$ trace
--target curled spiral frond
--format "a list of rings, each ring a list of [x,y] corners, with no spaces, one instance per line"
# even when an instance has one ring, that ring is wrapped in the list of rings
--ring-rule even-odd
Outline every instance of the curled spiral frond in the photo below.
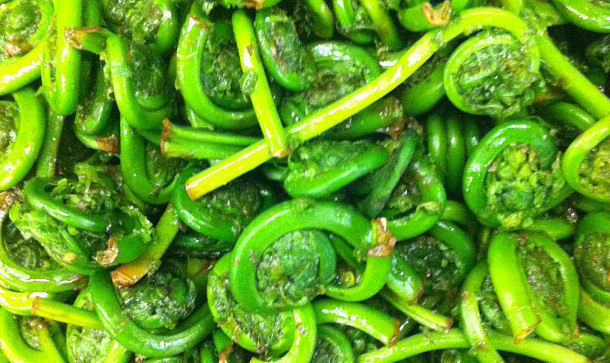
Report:
[[[2,149],[0,153],[1,166],[0,179],[0,190],[6,190],[14,186],[25,178],[35,162],[43,143],[46,123],[46,115],[42,104],[31,88],[25,88],[13,94],[15,102],[5,101],[0,101],[0,145]]]
[[[559,168],[561,159],[554,142],[545,127],[533,120],[504,122],[493,129],[483,138],[467,161],[464,172],[463,192],[466,203],[484,225],[501,226],[507,228],[516,228],[530,224],[538,216],[559,203],[571,194],[571,189],[567,186]]]
[[[0,10],[0,54],[0,95],[11,93],[25,86],[40,77],[42,55],[46,46],[45,38],[52,30],[52,18],[54,9],[52,0],[13,0],[3,4]]]
[[[179,29],[179,23],[178,14],[175,1],[163,0],[129,0],[125,1],[117,0],[102,0],[100,3],[105,18],[109,25],[120,34],[125,36],[139,44],[147,44],[153,49],[158,52],[165,52],[171,49],[174,45],[178,35]]]
[[[380,223],[372,223],[349,207],[334,202],[318,202],[297,199],[273,207],[259,215],[246,229],[236,244],[233,254],[233,261],[241,261],[232,267],[230,274],[231,290],[236,300],[248,310],[259,312],[273,311],[280,308],[301,306],[321,292],[342,300],[359,301],[370,297],[382,288],[389,269],[391,260],[390,256],[394,241]],[[358,254],[366,254],[367,265],[359,284],[348,288],[330,284],[336,264],[333,250],[328,239],[324,234],[329,232],[337,235],[346,240]],[[298,245],[310,251],[305,259],[295,252]],[[276,297],[264,291],[274,285],[282,292]],[[296,296],[293,289],[301,283],[306,289],[300,289]],[[298,279],[290,276],[299,269],[303,270]],[[285,256],[280,256],[279,252],[293,250]],[[274,228],[267,228],[270,224]]]
[[[610,202],[610,118],[605,118],[600,120],[576,138],[566,151],[563,161],[563,173],[568,184],[578,192],[588,197],[603,202]]]
[[[212,332],[213,323],[209,308],[206,304],[194,309],[190,292],[188,278],[180,275],[169,279],[165,278],[146,280],[135,286],[127,289],[136,289],[120,294],[137,299],[126,306],[122,306],[124,301],[116,290],[108,273],[104,271],[97,271],[91,278],[89,287],[94,306],[106,331],[124,347],[133,352],[149,357],[158,358],[171,357],[194,347]],[[154,323],[155,316],[147,313],[160,311],[175,311],[174,320],[164,322],[170,326],[179,323],[174,329],[151,332],[143,327],[138,323]],[[157,289],[171,291],[173,295],[161,294]],[[165,284],[179,282],[176,290]],[[150,294],[147,300],[139,300]],[[149,299],[154,296],[154,300]],[[180,286],[185,287],[181,290]]]
[[[610,214],[607,212],[593,212],[584,217],[578,227],[574,257],[576,266],[580,274],[582,284],[585,290],[596,300],[602,303],[608,303],[610,300],[610,265],[608,265],[608,256],[610,252],[610,229],[607,228],[610,221]]]
[[[533,232],[501,233],[492,238],[488,254],[489,272],[502,309],[508,320],[513,335],[517,341],[521,341],[534,331],[543,338],[558,343],[564,343],[578,336],[577,317],[579,294],[578,274],[570,258],[555,242],[545,235]]]
[[[444,85],[448,97],[455,106],[465,112],[474,114],[487,115],[497,117],[508,117],[522,113],[533,103],[537,90],[544,85],[539,71],[540,65],[540,54],[536,45],[528,38],[519,39],[503,31],[492,30],[482,32],[470,38],[460,45],[448,60],[444,73]]]

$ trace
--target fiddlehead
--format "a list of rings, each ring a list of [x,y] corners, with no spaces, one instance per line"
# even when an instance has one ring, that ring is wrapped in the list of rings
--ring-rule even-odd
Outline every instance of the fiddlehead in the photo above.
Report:
[[[138,44],[147,44],[153,49],[158,52],[165,52],[169,50],[174,46],[178,36],[179,28],[179,23],[178,14],[175,1],[161,0],[147,0],[143,1],[135,0],[102,0],[100,3],[105,17],[107,21],[118,33],[126,36]]]
[[[242,88],[248,93],[261,130],[264,137],[269,144],[271,154],[275,157],[282,158],[290,154],[291,149],[277,109],[275,103],[261,58],[253,22],[244,10],[238,10],[232,14],[232,25],[239,53],[241,66],[245,76],[241,83]]]
[[[0,101],[0,145],[2,149],[0,156],[0,190],[6,190],[14,186],[24,178],[36,160],[44,139],[46,120],[45,112],[42,104],[31,88],[25,88],[13,94],[15,102],[5,101]]]
[[[162,57],[148,46],[126,39],[98,26],[92,27],[70,28],[68,39],[71,46],[99,54],[103,53],[105,64],[112,87],[112,92],[122,118],[128,121],[131,126],[141,130],[160,130],[162,126],[162,120],[173,115],[176,108],[167,75],[167,69]]]
[[[104,67],[100,64],[95,67],[94,74],[90,75],[93,79],[88,88],[82,91],[82,95],[76,108],[74,116],[74,125],[75,133],[81,133],[87,135],[96,135],[103,131],[107,128],[111,118],[113,104],[112,93],[112,88],[109,74],[107,74],[109,69]]]
[[[312,53],[304,45],[299,38],[293,20],[280,8],[275,7],[257,12],[255,22],[257,38],[260,44],[262,59],[268,71],[281,86],[289,90],[298,92],[309,88],[314,79],[316,71]]]
[[[38,291],[57,292],[74,290],[82,285],[83,281],[82,276],[61,268],[47,253],[36,240],[24,237],[13,222],[7,216],[7,210],[13,201],[9,200],[15,197],[4,191],[2,198],[7,205],[3,207],[2,220],[0,227],[0,285],[14,290],[31,292]]]
[[[405,114],[411,116],[415,116],[423,114],[429,111],[441,101],[445,95],[445,90],[443,82],[445,68],[449,54],[445,54],[441,51],[434,56],[414,73],[405,83],[405,88],[402,93],[401,102]]]
[[[191,296],[189,278],[170,270],[169,274],[174,277],[167,279],[150,277],[134,287],[122,289],[136,289],[117,292],[108,273],[104,271],[99,271],[91,276],[89,287],[94,306],[107,332],[123,346],[133,352],[155,358],[171,357],[194,347],[212,332],[213,323],[208,305],[204,304],[196,309],[190,304]],[[163,322],[169,326],[180,324],[174,329],[151,333],[137,323],[151,323],[154,328],[161,321],[155,321],[155,315],[139,314],[144,311],[149,312],[171,311],[175,313],[172,320]],[[128,305],[123,306],[119,294],[135,298]],[[164,283],[178,282],[176,290]],[[140,300],[146,296],[153,296],[157,299]],[[160,294],[159,288],[172,294]]]
[[[351,301],[360,301],[372,296],[382,288],[386,277],[389,272],[391,260],[389,256],[393,247],[394,239],[388,234],[382,222],[371,222],[349,207],[336,203],[297,199],[277,205],[260,214],[244,231],[237,243],[233,252],[233,261],[241,261],[232,267],[230,272],[231,290],[236,300],[246,309],[257,312],[273,311],[284,308],[301,306],[322,292],[339,299]],[[355,250],[356,255],[366,253],[366,269],[357,285],[349,287],[342,287],[328,283],[334,274],[336,264],[332,247],[322,231],[333,233],[345,239]],[[295,279],[290,275],[309,266],[307,272]],[[283,293],[278,296],[265,291],[274,286]],[[298,255],[295,250],[299,244],[306,253],[304,258]],[[294,250],[285,256],[279,254],[287,249]],[[294,289],[300,285],[306,286],[304,290]]]
[[[135,194],[147,203],[156,204],[163,204],[169,201],[178,182],[178,175],[187,164],[184,160],[175,158],[166,158],[158,146],[147,141],[134,130],[125,119],[121,117],[120,126],[121,142],[120,146],[121,170],[126,186]]]
[[[40,75],[42,55],[46,45],[44,40],[51,31],[52,23],[51,19],[54,9],[52,0],[14,0],[5,3],[0,10],[0,58],[0,95],[11,93],[37,79]]]
[[[358,350],[360,344],[354,341],[362,333],[369,337],[386,346],[392,345],[401,333],[400,321],[378,309],[362,303],[347,302],[330,299],[320,299],[312,304],[319,324],[337,324],[347,332],[348,339],[352,339],[352,346],[354,350]]]
[[[227,254],[217,262],[208,280],[207,294],[211,310],[215,320],[229,337],[243,348],[264,355],[277,355],[287,352],[282,359],[297,362],[308,362],[314,353],[316,332],[316,322],[313,310],[310,304],[293,310],[276,314],[262,315],[249,312],[234,299],[231,292],[229,277],[229,269],[232,258],[231,254]],[[253,362],[262,362],[254,358]]]
[[[187,226],[200,233],[224,242],[235,242],[245,227],[260,213],[272,205],[275,200],[274,194],[266,184],[258,181],[253,181],[246,178],[236,180],[202,199],[194,201],[190,199],[182,185],[186,179],[195,172],[195,168],[187,168],[182,174],[178,182],[179,187],[175,188],[173,200],[178,216]]]
[[[380,69],[376,59],[362,48],[349,44],[334,42],[323,42],[310,45],[309,49],[313,55],[316,66],[316,75],[310,88],[302,92],[296,93],[285,99],[280,111],[284,123],[293,124],[322,107],[328,105],[379,75]]]
[[[10,211],[10,216],[21,232],[27,236],[32,236],[41,243],[49,255],[56,261],[70,270],[88,275],[100,268],[130,261],[138,256],[152,239],[152,225],[138,209],[121,200],[116,192],[114,183],[105,175],[94,170],[89,165],[82,165],[77,179],[50,179],[40,178],[29,180],[24,189],[25,202],[14,204]]]
[[[578,136],[567,149],[563,161],[563,173],[568,184],[577,191],[585,196],[602,202],[606,202],[610,201],[610,187],[609,178],[610,174],[609,169],[610,161],[610,118],[603,118]]]
[[[379,0],[362,0],[358,1],[346,0],[333,0],[333,7],[337,21],[337,27],[339,32],[357,44],[365,44],[373,42],[376,34],[384,44],[395,50],[400,48],[402,44],[398,30],[395,25],[393,20],[383,2]]]
[[[384,209],[379,213],[379,217],[385,217],[388,221],[388,227],[391,232],[398,240],[402,240],[420,235],[435,225],[442,215],[446,201],[446,193],[439,174],[432,166],[426,157],[417,157],[403,174],[393,191]]]
[[[508,33],[496,30],[482,32],[470,38],[460,45],[448,60],[444,73],[444,85],[448,97],[455,106],[461,110],[468,113],[498,117],[508,117],[522,113],[533,103],[537,90],[542,88],[544,83],[539,72],[540,64],[540,57],[539,50],[529,37],[519,39]]]
[[[610,250],[610,229],[607,228],[610,221],[610,213],[606,212],[593,212],[588,214],[579,222],[574,255],[575,264],[580,274],[583,288],[596,300],[602,303],[608,303],[610,300],[610,265],[608,265]]]
[[[246,94],[241,90],[240,81],[243,73],[239,61],[239,56],[232,29],[228,23],[220,21],[212,23],[202,11],[194,4],[188,17],[183,26],[177,52],[177,84],[188,106],[201,118],[218,127],[229,129],[238,129],[250,127],[256,124],[256,118]]]
[[[392,259],[392,270],[387,281],[388,292],[383,295],[390,303],[405,314],[426,327],[437,330],[450,329],[452,320],[431,310],[443,310],[443,306],[451,305],[457,290],[474,264],[476,255],[476,250],[473,242],[467,234],[454,224],[448,222],[440,221],[427,234],[397,243]]]
[[[508,320],[513,335],[518,343],[535,330],[537,335],[551,341],[565,344],[578,335],[577,318],[579,292],[578,275],[570,257],[548,236],[534,232],[501,233],[493,237],[489,248],[488,259],[490,275],[502,309]]]
[[[494,292],[485,291],[485,287],[489,290],[489,273],[487,263],[483,261],[477,264],[470,272],[463,286],[460,299],[460,315],[464,333],[474,350],[476,357],[482,362],[502,362],[503,360],[497,351],[491,344],[485,327],[483,321],[483,317],[486,312],[493,312],[491,324],[502,325],[500,328],[507,327],[499,331],[505,332],[510,331],[498,304]]]
[[[121,38],[112,34],[106,41],[106,66],[110,68],[110,76],[112,81],[114,97],[122,117],[133,127],[144,130],[161,129],[163,119],[173,115],[175,107],[167,78],[165,65],[161,57],[153,52],[150,48]]]
[[[387,162],[378,169],[357,181],[353,189],[360,194],[366,195],[358,204],[359,209],[366,215],[370,217],[377,217],[384,209],[391,197],[393,191],[400,182],[401,179],[415,155],[419,139],[414,130],[406,130],[398,141],[393,140],[385,142],[385,147],[390,150],[390,155]]]
[[[325,325],[318,325],[317,331],[318,335],[314,354],[312,358],[311,362],[316,363],[322,363],[331,361],[349,363],[355,362],[354,354],[350,342],[343,332],[329,325],[323,324]]]
[[[123,304],[123,311],[140,327],[151,332],[155,332],[175,329],[178,324],[194,312],[197,291],[193,281],[180,275],[168,268],[163,268],[132,287],[124,287],[118,291]]]
[[[12,361],[46,361],[56,363],[64,363],[61,351],[53,339],[53,334],[51,330],[58,329],[58,326],[49,326],[48,323],[40,319],[32,320],[31,326],[23,326],[25,329],[29,338],[22,334],[22,330],[13,316],[5,308],[0,308],[0,347],[5,355]],[[34,340],[36,347],[30,345]]]
[[[379,74],[380,68],[376,59],[362,48],[349,44],[337,42],[322,42],[308,46],[314,57],[316,68],[316,75],[310,88],[302,92],[295,93],[285,98],[280,110],[283,122],[289,125],[299,121],[323,107],[334,102],[339,98],[368,82]],[[354,139],[391,125],[399,121],[402,114],[402,110],[394,97],[388,97],[377,102],[329,131],[328,136],[332,138],[345,139]]]
[[[345,141],[313,140],[296,149],[288,159],[288,173],[284,182],[284,187],[287,193],[293,197],[306,196],[316,198],[321,198],[329,195],[384,164],[388,159],[388,154],[381,146],[365,141]]]
[[[303,39],[309,39],[315,36],[321,39],[329,39],[333,37],[335,28],[333,12],[328,4],[323,0],[299,0],[294,2],[294,19],[297,31]]]
[[[463,194],[467,205],[483,224],[496,227],[513,228],[529,225],[538,216],[564,200],[571,192],[559,170],[560,156],[554,142],[547,129],[534,120],[504,122],[493,129],[483,138],[467,161],[464,172]]]
[[[108,334],[105,330],[82,327],[71,324],[69,324],[66,331],[66,346],[68,359],[70,363],[79,363],[92,362],[101,363],[114,361],[115,362],[125,363],[129,361],[131,354]],[[74,305],[80,308],[90,310],[94,308],[90,293],[85,289],[76,299]]]

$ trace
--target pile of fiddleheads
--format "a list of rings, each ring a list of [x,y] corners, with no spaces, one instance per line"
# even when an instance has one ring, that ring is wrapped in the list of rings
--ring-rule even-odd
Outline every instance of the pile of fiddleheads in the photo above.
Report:
[[[610,358],[610,98],[606,96],[610,69],[610,4],[601,0],[0,0],[0,362],[147,362],[151,363],[238,362],[608,362]]]

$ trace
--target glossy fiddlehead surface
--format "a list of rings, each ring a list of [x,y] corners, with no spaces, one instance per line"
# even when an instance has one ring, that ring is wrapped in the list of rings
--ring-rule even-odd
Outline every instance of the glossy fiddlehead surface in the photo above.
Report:
[[[411,163],[409,167],[402,175],[398,183],[393,190],[384,209],[377,215],[387,218],[389,228],[394,236],[400,240],[413,237],[421,234],[432,227],[440,218],[446,204],[446,192],[439,175],[426,157],[420,157]]]
[[[121,119],[120,126],[121,145],[120,146],[121,170],[126,186],[135,194],[145,202],[153,204],[164,204],[169,201],[173,193],[179,174],[187,164],[184,160],[175,158],[167,158],[162,155],[162,150],[156,145],[148,141],[134,130],[125,119]]]
[[[580,27],[596,32],[606,33],[610,32],[610,24],[608,21],[608,17],[610,13],[607,2],[603,0],[599,1],[583,0],[568,1],[564,0],[553,0],[552,2],[561,13],[567,19]]]
[[[241,90],[240,81],[243,73],[239,61],[239,55],[231,26],[227,21],[222,21],[211,22],[202,10],[194,4],[183,26],[177,52],[177,83],[187,105],[200,117],[218,127],[230,129],[238,129],[256,125],[256,118],[246,94]]]
[[[99,0],[0,0],[0,362],[145,362],[154,363],[235,362],[530,362],[607,362],[610,319],[608,284],[609,99],[605,94],[609,68],[604,24],[609,4],[600,0],[433,0],[284,0]]]
[[[302,91],[310,87],[316,72],[313,56],[300,40],[293,20],[282,10],[278,8],[272,8],[259,11],[255,20],[257,37],[261,45],[262,58],[267,68],[277,82],[282,86],[293,91]]]
[[[110,76],[112,81],[114,97],[121,115],[131,126],[145,130],[152,129],[160,129],[162,121],[165,117],[169,117],[173,114],[175,105],[171,95],[165,65],[162,58],[149,47],[132,41],[128,41],[118,36],[112,35],[106,41],[106,63],[110,70]]]
[[[123,289],[136,289],[119,294],[128,297],[128,302],[120,298],[117,293],[110,277],[105,271],[100,271],[91,277],[90,286],[94,306],[106,330],[122,345],[131,351],[150,357],[169,357],[194,347],[211,333],[213,323],[206,303],[196,309],[192,301],[192,291],[189,285],[189,277],[179,272],[174,272],[170,270],[169,275],[153,281],[154,276],[141,282],[134,287],[128,287]],[[138,322],[154,326],[167,326],[171,327],[179,323],[175,329],[163,330],[157,333],[147,330],[138,324]],[[149,316],[150,312],[158,313],[162,311],[171,312],[173,316],[170,320],[155,319],[155,315]],[[143,300],[147,295],[151,297],[147,300]],[[174,291],[174,285],[166,285],[170,283],[176,284]],[[162,292],[173,292],[169,295]],[[151,300],[152,295],[156,298]]]
[[[375,34],[386,45],[392,49],[399,49],[402,44],[398,30],[385,5],[382,1],[375,0],[353,1],[333,0],[333,7],[337,21],[337,27],[339,32],[353,41],[358,44],[372,43],[375,39]]]
[[[458,47],[448,60],[444,73],[444,84],[447,95],[454,105],[465,112],[500,117],[507,117],[521,113],[533,103],[537,88],[543,87],[543,82],[539,73],[540,61],[538,50],[535,45],[531,45],[531,39],[515,39],[513,35],[502,32],[493,31],[489,32],[484,31],[467,40]]]
[[[183,188],[175,188],[173,199],[178,215],[183,222],[195,231],[216,239],[227,242],[235,242],[248,223],[259,213],[272,205],[275,199],[272,191],[263,183],[244,178],[235,181],[218,190],[202,199],[195,201],[191,200]],[[180,177],[180,181],[184,180],[194,173],[194,168],[187,168]]]
[[[388,235],[383,222],[372,223],[352,209],[338,203],[296,199],[292,201],[283,203],[269,209],[257,217],[248,227],[237,242],[233,255],[234,261],[241,261],[230,273],[232,294],[243,306],[252,311],[261,312],[289,307],[298,307],[322,292],[340,299],[351,301],[359,301],[370,297],[383,286],[383,280],[378,279],[387,274],[390,267],[390,253],[393,247],[394,239]],[[359,284],[349,287],[332,286],[328,283],[334,274],[335,264],[332,246],[322,231],[331,232],[345,239],[354,248],[355,253],[366,254],[367,270],[363,275]],[[294,250],[297,245],[309,250],[307,260],[282,251]],[[264,291],[273,287],[281,292],[276,296]],[[296,294],[292,291],[301,283],[306,288]],[[293,273],[300,270],[308,272],[296,278]],[[308,216],[307,220],[301,219],[304,215]]]
[[[3,3],[0,12],[0,51],[0,95],[11,93],[37,79],[40,75],[41,59],[44,49],[46,35],[51,32],[53,11],[53,2],[49,0],[16,0]]]
[[[577,317],[579,287],[577,272],[570,258],[558,245],[545,235],[531,232],[523,232],[519,234],[499,234],[492,239],[488,255],[490,274],[502,308],[508,319],[512,333],[517,341],[522,340],[535,330],[537,334],[548,340],[564,344],[576,335],[577,329],[576,321]]]
[[[82,90],[80,99],[75,111],[74,122],[75,133],[82,133],[88,135],[94,135],[98,134],[107,128],[111,117],[113,104],[111,83],[107,71],[100,64],[88,75],[94,79],[86,90]]]
[[[147,0],[143,1],[127,0],[101,0],[100,4],[102,8],[104,16],[107,21],[118,33],[126,36],[139,44],[146,44],[152,47],[155,51],[162,52],[169,51],[173,46],[178,35],[179,24],[178,13],[176,7],[178,2],[161,0]]]
[[[46,40],[46,45],[42,59],[42,70],[41,75],[45,97],[51,109],[59,115],[68,115],[75,112],[79,96],[79,88],[81,81],[82,56],[81,51],[72,47],[68,42],[66,29],[88,25],[96,25],[102,22],[98,2],[89,2],[77,0],[73,1],[55,1],[55,8],[54,29]]]
[[[34,239],[23,235],[12,220],[8,218],[7,213],[15,197],[8,192],[4,192],[2,196],[4,201],[2,223],[0,233],[1,242],[0,247],[0,285],[18,291],[47,291],[51,292],[70,291],[80,286],[84,283],[82,276],[64,269],[50,257],[41,244]]]
[[[295,150],[288,160],[288,173],[284,182],[284,187],[288,194],[294,197],[305,196],[316,198],[324,197],[336,191],[362,176],[384,164],[388,158],[387,152],[381,146],[363,141],[331,141],[321,140],[307,143]]]
[[[282,353],[287,350],[294,336],[294,319],[289,312],[269,315],[261,315],[249,312],[235,300],[231,293],[229,277],[229,268],[231,261],[231,254],[227,254],[218,261],[208,279],[207,292],[211,311],[215,320],[223,330],[231,339],[244,348],[254,352],[263,353],[270,351]]]
[[[610,148],[610,119],[605,118],[600,120],[580,135],[569,147],[563,160],[563,169],[565,178],[569,185],[580,193],[588,197],[604,202],[610,201],[610,185],[608,182],[608,168]]]
[[[434,114],[429,117],[425,125],[426,129],[426,145],[428,153],[430,157],[441,174],[444,180],[448,194],[455,198],[460,198],[464,168],[466,159],[472,152],[474,148],[479,142],[479,126],[477,120],[472,116],[459,113],[455,111],[450,111],[443,114]]]
[[[6,190],[14,186],[24,178],[35,162],[43,142],[46,120],[46,116],[42,104],[32,89],[26,88],[13,94],[14,102],[6,101],[0,101],[1,143],[2,148],[0,172],[0,190]]]
[[[585,290],[593,297],[597,300],[603,303],[607,303],[610,299],[610,288],[608,280],[609,267],[607,263],[609,250],[610,234],[607,228],[610,215],[606,212],[591,212],[579,224],[575,250],[574,249],[575,264],[581,276],[581,282]]]
[[[553,140],[544,127],[530,120],[504,122],[492,130],[483,138],[467,161],[464,173],[463,193],[466,202],[482,223],[492,226],[502,226],[506,228],[517,228],[531,223],[534,218],[565,199],[571,192],[566,183],[559,168],[560,158]]]

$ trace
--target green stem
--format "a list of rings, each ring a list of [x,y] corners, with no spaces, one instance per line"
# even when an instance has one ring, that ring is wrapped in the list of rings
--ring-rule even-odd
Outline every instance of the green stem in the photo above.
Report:
[[[38,316],[47,319],[88,328],[101,329],[102,327],[101,323],[94,312],[82,309],[53,300],[47,297],[41,297],[41,293],[25,293],[15,292],[0,288],[0,306],[14,314],[24,316]]]
[[[467,338],[461,330],[453,329],[447,333],[433,332],[428,332],[414,335],[399,341],[391,347],[386,347],[360,355],[357,361],[361,363],[370,362],[380,363],[385,362],[395,362],[412,356],[430,351],[446,349],[468,349],[470,345]],[[590,359],[565,347],[534,338],[526,339],[518,344],[513,341],[512,337],[492,331],[489,335],[490,343],[498,350],[519,354],[544,361],[560,363],[590,363]]]
[[[364,332],[380,341],[385,345],[391,345],[396,339],[399,332],[400,322],[394,318],[380,311],[366,305],[360,303],[346,302],[330,299],[322,299],[316,301],[312,304],[316,315],[316,320],[318,324],[323,324],[330,323],[350,326]]]
[[[244,10],[238,10],[232,14],[232,22],[243,71],[246,78],[253,77],[254,86],[250,96],[254,110],[263,134],[269,146],[270,153],[275,157],[284,157],[290,154],[290,147],[279,115],[275,106],[266,76],[265,70],[263,66],[256,38],[256,34],[251,20]]]
[[[37,163],[36,176],[43,178],[51,178],[55,177],[58,152],[60,145],[61,136],[65,120],[64,116],[57,115],[54,111],[48,111],[48,121],[44,140],[42,144]]]

